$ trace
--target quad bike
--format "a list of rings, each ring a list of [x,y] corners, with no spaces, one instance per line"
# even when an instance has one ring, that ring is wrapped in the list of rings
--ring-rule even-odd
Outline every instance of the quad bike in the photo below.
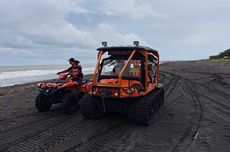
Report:
[[[54,104],[61,103],[62,107],[64,113],[71,114],[75,112],[79,109],[79,100],[82,98],[86,91],[88,86],[89,86],[88,81],[85,81],[81,83],[76,82],[78,81],[73,81],[71,80],[71,76],[69,73],[59,74],[59,80],[57,80],[50,82],[41,82],[36,85],[39,89],[39,93],[36,98],[35,102],[35,106],[39,112],[49,111],[53,103]]]
[[[95,69],[93,79],[92,85],[80,101],[80,110],[83,116],[90,119],[97,119],[106,114],[111,113],[119,113],[127,116],[130,121],[141,124],[149,125],[154,114],[164,103],[164,92],[163,85],[159,83],[159,74],[160,64],[158,51],[148,47],[139,46],[139,42],[134,40],[134,46],[123,46],[107,47],[107,42],[102,43],[103,47],[97,49],[98,51],[98,58]]]

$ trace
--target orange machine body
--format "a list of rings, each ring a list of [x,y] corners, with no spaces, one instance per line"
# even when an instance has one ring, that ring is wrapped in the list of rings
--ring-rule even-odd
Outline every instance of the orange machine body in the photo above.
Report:
[[[150,92],[155,89],[158,84],[159,80],[159,71],[160,61],[158,51],[147,47],[141,47],[106,47],[98,48],[98,59],[95,67],[92,85],[90,92],[94,96],[100,97],[104,93],[106,92],[107,96],[114,98],[120,98],[137,97],[144,96]],[[116,61],[117,60],[124,59],[124,65],[116,76],[111,75],[107,76],[102,75],[104,66],[103,55],[104,55],[108,52],[107,56],[110,56],[104,61],[112,60]],[[140,65],[140,77],[126,77],[124,73],[134,64],[134,60],[138,60]],[[150,64],[154,64],[155,68],[154,74],[151,78],[150,73]],[[141,59],[139,62],[139,57]]]

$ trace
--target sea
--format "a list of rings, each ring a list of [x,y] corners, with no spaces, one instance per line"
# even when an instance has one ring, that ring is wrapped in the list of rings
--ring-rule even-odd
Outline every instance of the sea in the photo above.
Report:
[[[43,80],[47,80],[56,79],[58,78],[57,72],[67,69],[70,66],[68,65],[30,65],[26,66],[0,66],[0,87],[10,86],[14,85],[27,83],[34,82],[38,82]],[[94,70],[95,66],[95,64],[81,64],[84,75],[88,74],[92,74]],[[165,63],[165,61],[162,61],[161,64]]]
[[[45,80],[55,79],[58,78],[57,72],[67,69],[70,66],[68,65],[29,65],[27,66],[0,66],[0,87],[10,86],[18,84],[22,84],[27,83],[40,81]],[[94,70],[94,64],[81,64],[84,75],[88,74],[92,74]]]

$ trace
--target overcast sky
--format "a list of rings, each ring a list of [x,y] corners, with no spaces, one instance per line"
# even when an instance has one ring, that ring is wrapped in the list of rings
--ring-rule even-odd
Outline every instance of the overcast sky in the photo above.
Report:
[[[134,40],[139,40],[141,45],[146,45],[159,50],[162,60],[190,60],[206,58],[210,55],[212,55],[230,48],[230,0],[162,0],[158,1],[146,0],[125,0],[121,1],[115,0],[36,0],[0,0],[0,66],[9,65],[42,64],[64,64],[69,57],[74,57],[79,59],[83,63],[94,63],[96,55],[96,48],[101,46],[101,41],[107,41],[109,45],[132,45]]]

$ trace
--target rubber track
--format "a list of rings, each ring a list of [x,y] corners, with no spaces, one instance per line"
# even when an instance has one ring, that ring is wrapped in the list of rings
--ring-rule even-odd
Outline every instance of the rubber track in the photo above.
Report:
[[[89,95],[86,94],[80,101],[80,110],[83,116],[85,116],[87,118],[92,119],[96,119],[100,117],[101,116],[101,112],[100,114],[98,107],[97,109],[97,105],[96,100],[98,99],[89,96]]]
[[[147,125],[146,117],[147,117],[149,109],[149,106],[153,104],[155,105],[157,103],[161,101],[159,101],[160,97],[160,94],[159,94],[161,90],[155,90],[155,91],[150,93],[146,96],[139,99],[130,105],[128,115],[128,119],[132,121],[133,122],[141,124],[145,124]],[[155,112],[159,109],[154,109],[156,110]]]

